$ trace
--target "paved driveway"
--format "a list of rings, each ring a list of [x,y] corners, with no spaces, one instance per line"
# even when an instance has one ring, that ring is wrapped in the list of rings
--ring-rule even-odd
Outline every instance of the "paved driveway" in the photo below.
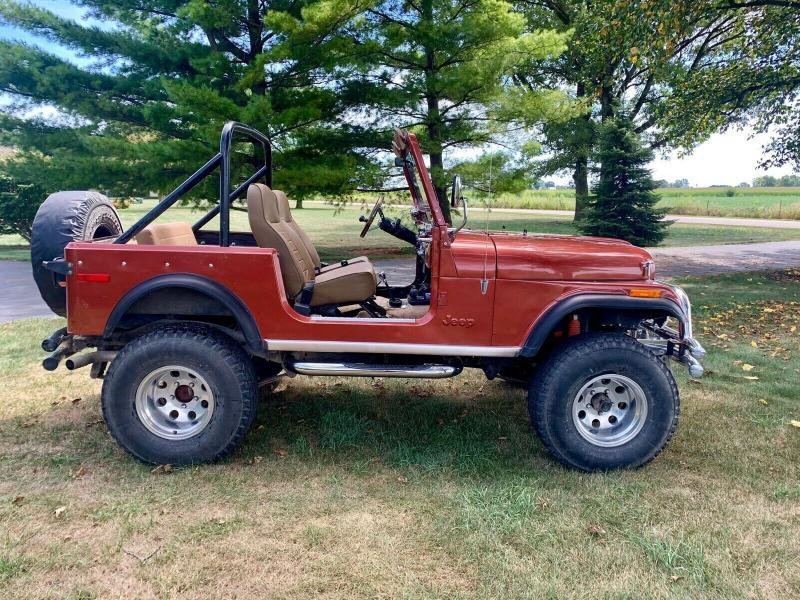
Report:
[[[0,323],[27,317],[43,316],[56,317],[42,300],[32,277],[31,266],[29,262],[5,261],[0,261]]]
[[[651,249],[656,262],[658,276],[663,277],[728,273],[727,272],[800,267],[800,241],[786,241],[749,244],[662,248]],[[26,262],[0,261],[0,322],[35,316],[54,316],[40,298],[38,291],[32,279],[30,265]],[[414,274],[414,266],[411,258],[375,261],[376,270],[386,272],[390,285],[399,285],[412,282]]]

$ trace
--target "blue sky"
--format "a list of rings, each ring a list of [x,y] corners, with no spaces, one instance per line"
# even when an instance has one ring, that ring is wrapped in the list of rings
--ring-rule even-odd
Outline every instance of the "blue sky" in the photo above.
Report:
[[[735,185],[741,182],[751,182],[755,176],[767,174],[780,175],[791,173],[791,169],[785,168],[771,169],[767,171],[758,170],[757,166],[762,156],[761,147],[770,140],[768,135],[758,135],[754,137],[751,129],[747,128],[739,131],[732,131],[712,136],[708,141],[700,145],[688,156],[679,158],[675,152],[666,157],[659,157],[651,165],[655,178],[670,180],[687,178],[692,186],[725,185]],[[90,59],[39,37],[33,36],[16,28],[0,25],[0,39],[12,39],[25,41],[62,56],[78,64],[85,63]],[[34,0],[34,4],[44,7],[62,16],[78,20],[84,16],[84,10],[67,2],[47,0]],[[556,180],[565,184],[569,177],[560,177]]]

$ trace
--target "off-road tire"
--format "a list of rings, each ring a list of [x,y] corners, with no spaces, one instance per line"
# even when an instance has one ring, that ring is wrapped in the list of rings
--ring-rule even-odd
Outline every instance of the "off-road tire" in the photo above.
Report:
[[[63,257],[65,245],[73,241],[84,241],[119,235],[123,230],[120,219],[111,201],[104,194],[88,191],[67,191],[51,194],[39,208],[32,224],[31,247],[31,256],[33,277],[43,299],[53,312],[61,316],[66,316],[66,290],[58,282],[55,274],[42,266],[42,262]]]
[[[528,408],[532,424],[545,446],[554,457],[569,467],[586,471],[600,471],[641,466],[651,461],[662,451],[676,430],[679,414],[679,392],[673,376],[664,361],[647,348],[626,335],[613,333],[580,335],[566,342],[535,370],[529,389]],[[615,373],[628,377],[639,385],[646,395],[649,409],[642,428],[631,440],[617,447],[600,447],[585,440],[579,433],[572,417],[572,402],[585,382],[603,373]]]
[[[104,419],[112,436],[125,451],[143,462],[157,464],[183,465],[214,462],[230,453],[242,442],[254,419],[258,401],[257,379],[249,356],[237,343],[222,333],[200,326],[172,325],[143,335],[127,344],[111,363],[103,384],[101,400]],[[195,371],[208,382],[214,394],[215,408],[210,420],[203,430],[196,436],[181,440],[170,440],[159,437],[146,428],[137,414],[135,403],[136,390],[147,374],[163,365],[181,364]]]

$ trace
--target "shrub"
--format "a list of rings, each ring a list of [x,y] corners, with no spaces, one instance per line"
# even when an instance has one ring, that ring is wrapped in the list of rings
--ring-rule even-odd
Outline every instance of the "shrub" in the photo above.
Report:
[[[656,186],[647,165],[653,159],[653,152],[643,146],[628,119],[616,118],[602,125],[596,162],[600,164],[598,181],[593,190],[594,195],[589,200],[587,208],[578,225],[584,234],[623,239],[640,246],[658,244],[666,235],[665,229],[670,223],[662,220],[666,210],[654,207],[660,198],[654,191]]]
[[[45,198],[45,191],[41,186],[35,183],[28,184],[19,182],[6,175],[0,175],[0,234],[16,234],[21,236],[30,243],[32,223],[38,208]]]
[[[728,197],[734,197],[736,193],[736,192],[734,189],[730,188],[725,191],[725,195]]]

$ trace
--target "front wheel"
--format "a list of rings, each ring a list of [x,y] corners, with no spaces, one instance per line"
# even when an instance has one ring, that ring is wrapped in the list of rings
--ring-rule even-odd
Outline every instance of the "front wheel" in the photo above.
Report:
[[[102,388],[102,409],[109,431],[117,442],[126,452],[147,463],[179,465],[212,462],[231,452],[243,439],[253,420],[257,404],[257,380],[251,360],[241,347],[228,337],[211,329],[196,327],[169,326],[144,335],[127,344],[112,362]]]
[[[656,457],[666,445],[676,429],[679,415],[679,393],[672,374],[662,360],[648,349],[629,337],[621,334],[590,334],[571,339],[553,353],[535,372],[529,388],[529,412],[533,425],[547,448],[559,461],[571,467],[587,471],[597,471],[641,466]]]

